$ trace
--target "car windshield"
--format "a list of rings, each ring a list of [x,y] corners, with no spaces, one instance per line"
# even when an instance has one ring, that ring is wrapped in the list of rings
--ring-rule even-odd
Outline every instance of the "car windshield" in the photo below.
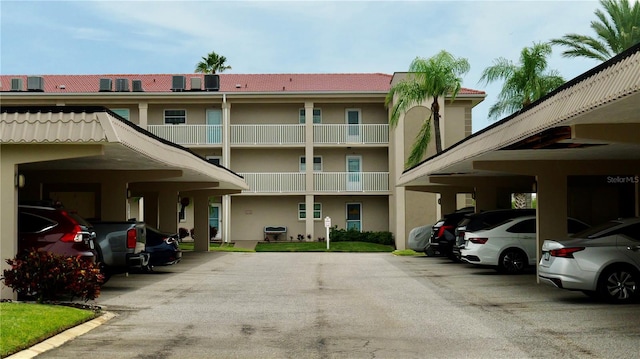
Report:
[[[571,236],[573,238],[595,238],[599,233],[607,230],[621,224],[621,222],[617,221],[611,221],[603,223],[603,224],[588,228]]]

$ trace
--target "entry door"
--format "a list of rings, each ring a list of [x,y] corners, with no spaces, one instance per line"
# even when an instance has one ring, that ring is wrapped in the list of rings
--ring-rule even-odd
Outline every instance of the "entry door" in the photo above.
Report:
[[[209,211],[210,239],[221,239],[221,227],[220,204],[210,204]]]
[[[206,129],[207,137],[207,143],[214,144],[218,144],[222,142],[222,111],[218,109],[208,109],[207,112],[207,131]]]
[[[360,109],[347,109],[346,114],[347,134],[347,142],[361,142],[361,133],[360,128],[361,114]]]
[[[362,191],[362,166],[361,168],[362,156],[346,156],[347,178],[347,191]]]
[[[361,223],[362,221],[361,212],[361,203],[347,203],[346,208],[346,224],[347,230],[354,229],[358,231],[362,231],[362,227]]]

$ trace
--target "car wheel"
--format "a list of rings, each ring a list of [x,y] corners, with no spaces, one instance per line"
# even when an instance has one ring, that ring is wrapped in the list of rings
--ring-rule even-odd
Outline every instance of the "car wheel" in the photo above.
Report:
[[[498,271],[505,273],[514,274],[523,272],[527,266],[528,262],[528,259],[525,253],[519,249],[511,248],[504,251],[500,256],[498,266]]]
[[[597,291],[601,298],[609,302],[620,303],[624,303],[632,301],[636,299],[638,295],[638,283],[640,276],[636,270],[622,266],[617,266],[606,269],[599,277]]]

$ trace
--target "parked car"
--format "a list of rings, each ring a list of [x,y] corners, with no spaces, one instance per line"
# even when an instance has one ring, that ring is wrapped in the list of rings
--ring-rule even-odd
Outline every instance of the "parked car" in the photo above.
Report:
[[[502,272],[509,273],[519,273],[524,271],[527,267],[536,265],[537,257],[536,230],[536,216],[526,216],[511,219],[484,230],[466,233],[465,247],[461,249],[461,256],[463,261],[476,265],[493,267]],[[590,226],[573,218],[569,218],[567,224],[568,234],[580,232]]]
[[[178,263],[182,257],[182,252],[179,246],[179,234],[171,234],[162,232],[155,228],[147,226],[147,233],[145,250],[150,256],[148,269],[150,270],[155,266],[166,266]]]
[[[573,235],[571,239],[565,240],[544,240],[542,248],[542,257],[538,266],[540,282],[552,285],[562,289],[581,291],[590,296],[594,296],[612,302],[623,303],[637,300],[640,296],[640,218],[636,217],[610,221]]]
[[[66,209],[47,206],[18,205],[18,251],[34,248],[40,251],[45,251],[64,256],[79,256],[91,262],[96,262],[95,239],[95,234],[90,223],[78,215]]]
[[[466,214],[464,218],[459,222],[457,227],[455,230],[455,242],[452,250],[454,259],[458,261],[461,260],[461,255],[460,251],[461,247],[464,247],[466,232],[473,232],[485,229],[513,218],[536,215],[536,209],[532,209],[501,209],[485,211],[477,213]]]
[[[148,265],[149,259],[149,254],[144,252],[147,232],[146,223],[138,221],[94,221],[92,224],[96,233],[96,247],[99,262],[106,281],[114,274],[129,272],[134,269],[144,268]]]
[[[413,250],[417,252],[423,252],[428,255],[433,255],[433,251],[429,245],[429,239],[431,235],[432,231],[432,225],[426,225],[414,228],[410,231],[408,239],[408,247]]]
[[[458,224],[464,217],[467,214],[475,212],[473,207],[466,207],[445,215],[441,219],[433,225],[429,243],[431,249],[440,254],[448,257],[453,258],[452,250],[455,239],[454,231]]]

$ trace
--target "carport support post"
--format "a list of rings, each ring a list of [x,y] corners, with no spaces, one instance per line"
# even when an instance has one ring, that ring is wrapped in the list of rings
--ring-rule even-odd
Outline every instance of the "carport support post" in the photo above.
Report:
[[[3,271],[10,268],[5,260],[14,257],[17,252],[17,210],[18,194],[16,186],[14,184],[15,175],[17,174],[17,165],[12,161],[8,161],[2,157],[2,146],[0,146],[0,159],[3,159],[0,163],[0,200],[2,204],[0,207],[0,258],[2,262],[0,269]],[[16,299],[17,295],[10,288],[1,283],[0,299]]]
[[[194,244],[194,251],[201,252],[208,252],[209,250],[210,233],[209,218],[209,198],[207,194],[195,191],[189,194],[193,195],[194,205],[194,231],[195,235]]]
[[[475,212],[479,212],[488,210],[492,210],[497,208],[497,188],[493,186],[481,186],[475,188]]]
[[[110,178],[102,183],[101,190],[101,219],[109,221],[123,221],[127,220],[127,182],[119,181]]]
[[[536,176],[537,182],[537,249],[537,254],[536,263],[540,261],[541,247],[545,239],[560,239],[567,238],[567,213],[568,209],[567,200],[567,176],[564,174],[543,174]]]
[[[441,214],[448,214],[457,211],[457,192],[452,190],[444,190],[440,192],[440,197],[439,202],[441,209]]]
[[[159,191],[158,210],[159,217],[158,222],[158,229],[164,232],[171,233],[177,233],[178,211],[178,190],[163,190]]]

